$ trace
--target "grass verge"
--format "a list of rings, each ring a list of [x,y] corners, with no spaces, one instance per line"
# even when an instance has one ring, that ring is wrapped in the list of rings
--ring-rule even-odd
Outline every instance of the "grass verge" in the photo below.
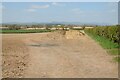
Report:
[[[93,34],[88,33],[86,32],[88,36],[89,36],[99,43],[105,50],[106,48],[106,51],[110,54],[115,56],[113,60],[119,62],[120,62],[120,57],[116,57],[119,55],[119,50],[118,50],[120,46],[119,45],[118,43],[115,43],[104,37]]]

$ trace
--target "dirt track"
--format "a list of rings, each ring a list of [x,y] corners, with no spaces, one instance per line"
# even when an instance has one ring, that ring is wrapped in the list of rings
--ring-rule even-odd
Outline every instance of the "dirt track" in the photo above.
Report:
[[[5,65],[9,63],[10,62],[8,59],[10,56],[9,57],[3,56],[3,60],[4,60],[8,63],[3,63],[3,77],[15,77],[40,78],[46,77],[49,78],[58,78],[65,77],[63,78],[70,77],[75,78],[73,77],[82,78],[113,78],[118,77],[118,68],[117,63],[114,63],[111,56],[107,54],[107,52],[99,46],[96,42],[86,35],[85,36],[81,36],[77,39],[67,39],[63,36],[56,34],[52,35],[50,35],[54,33],[39,33],[34,34],[4,34],[3,37],[3,54],[10,54],[10,51],[12,52],[11,54],[18,55],[18,61],[22,61],[24,64],[25,65],[22,64],[16,65],[17,62],[16,61],[12,61],[15,63],[11,63],[14,65],[9,65],[6,67]],[[11,72],[7,69],[11,66],[14,66],[16,70],[15,72],[17,73],[21,73],[22,74],[14,75],[6,74],[5,71]],[[17,68],[18,66],[22,67],[22,71]],[[7,46],[11,49],[10,50],[6,49]],[[11,47],[7,44],[14,46],[10,48]],[[16,43],[17,44],[13,45],[12,44]],[[19,46],[21,46],[20,50],[19,47]],[[14,57],[11,58],[15,59]],[[18,44],[18,43],[20,43],[22,44]],[[8,52],[4,52],[7,51],[8,50]]]

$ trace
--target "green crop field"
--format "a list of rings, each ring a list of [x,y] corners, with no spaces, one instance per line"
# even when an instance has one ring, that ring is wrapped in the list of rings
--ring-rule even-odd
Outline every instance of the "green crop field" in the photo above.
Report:
[[[51,32],[51,30],[43,30],[35,29],[37,30],[33,29],[35,30],[0,30],[0,33],[7,33],[5,34],[10,33],[38,33],[47,32]]]

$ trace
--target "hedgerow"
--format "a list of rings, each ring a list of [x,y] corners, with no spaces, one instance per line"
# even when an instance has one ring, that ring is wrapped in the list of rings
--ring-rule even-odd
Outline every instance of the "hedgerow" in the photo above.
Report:
[[[120,25],[116,25],[118,26],[99,26],[92,28],[87,29],[89,28],[85,28],[85,32],[88,33],[95,35],[98,35],[106,38],[114,42],[115,43],[119,43],[120,41]]]

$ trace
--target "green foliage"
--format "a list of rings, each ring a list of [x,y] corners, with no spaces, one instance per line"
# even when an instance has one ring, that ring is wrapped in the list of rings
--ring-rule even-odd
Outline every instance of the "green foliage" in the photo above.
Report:
[[[120,62],[120,57],[115,57],[112,59],[116,62]]]
[[[108,49],[118,48],[119,47],[118,43],[115,43],[106,38],[105,37],[94,34],[87,33],[88,35],[92,37],[92,38],[98,42],[99,42],[99,43],[103,48]]]
[[[97,27],[86,29],[85,27],[85,32],[95,40],[104,48],[108,51],[107,52],[111,54],[111,55],[115,55],[115,56],[119,55],[119,51],[118,50],[120,46],[120,25],[116,25],[118,26],[108,26],[98,27],[97,25]],[[119,62],[120,62],[120,58],[116,57],[112,60]]]
[[[120,41],[119,36],[120,38],[120,26],[105,26],[101,27],[96,27],[88,29],[85,29],[85,32],[87,32],[91,34],[93,34],[104,37],[114,42],[114,43],[118,43]]]
[[[1,30],[0,33],[38,33],[47,32],[51,32],[51,30],[41,30],[37,29],[39,30]]]
[[[118,50],[119,49],[108,49],[108,53],[110,53],[112,55],[119,55],[120,54]]]
[[[79,28],[75,28],[77,29],[72,28],[72,30],[84,30],[81,28],[82,29]]]

